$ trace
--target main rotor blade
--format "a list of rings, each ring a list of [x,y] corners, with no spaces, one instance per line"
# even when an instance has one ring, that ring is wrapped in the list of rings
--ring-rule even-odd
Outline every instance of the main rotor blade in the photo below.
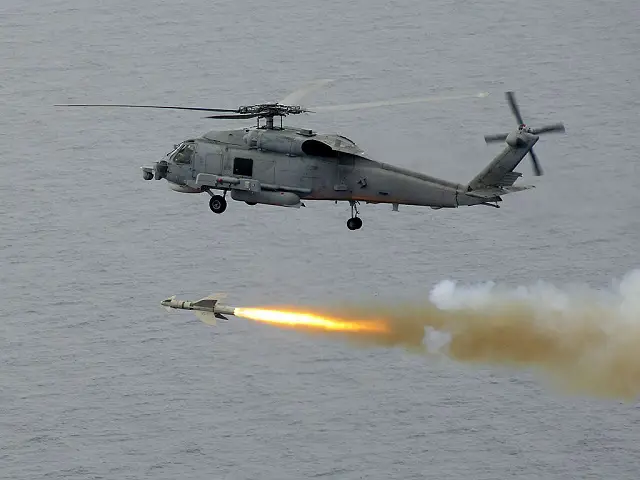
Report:
[[[486,97],[490,94],[486,92],[479,92],[481,93],[452,96],[440,96],[405,98],[394,99],[383,101],[357,103],[340,105],[326,106],[309,107],[309,111],[318,112],[345,111],[379,107],[429,102],[433,102],[469,98],[482,98]]]
[[[256,114],[236,114],[220,115],[216,115],[204,117],[204,118],[213,119],[245,119],[258,117],[260,114],[258,113],[254,113]]]
[[[536,135],[544,133],[557,132],[565,132],[565,128],[563,124],[561,123],[555,123],[557,124],[552,124],[545,126],[537,128],[532,128],[530,132]]]
[[[280,101],[278,102],[282,105],[300,105],[303,99],[304,98],[328,84],[334,81],[333,80],[327,79],[319,79],[308,84],[292,92]]]
[[[510,91],[506,92],[506,97],[512,112],[516,118],[519,125],[523,125],[524,123],[517,104],[515,100],[514,92]]]
[[[534,171],[535,176],[540,176],[544,173],[543,172],[540,165],[536,155],[533,150],[532,148],[529,152],[530,153]]]
[[[197,111],[220,112],[237,112],[237,109],[222,109],[210,108],[192,107],[172,106],[150,105],[143,105],[121,104],[57,104],[54,106],[64,106],[87,107],[117,107],[140,108],[167,109],[186,110]]]

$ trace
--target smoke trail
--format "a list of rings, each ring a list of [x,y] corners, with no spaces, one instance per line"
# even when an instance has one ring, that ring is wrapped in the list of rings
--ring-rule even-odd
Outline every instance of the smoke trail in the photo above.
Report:
[[[462,362],[507,365],[546,372],[555,385],[567,391],[631,400],[640,395],[640,270],[630,273],[610,291],[599,291],[584,287],[560,288],[544,283],[512,289],[491,283],[467,288],[450,281],[441,282],[431,290],[429,300],[420,305],[391,305],[339,306],[321,312],[341,321],[385,326],[381,329],[322,332],[331,335],[337,334],[364,345],[398,346],[425,353],[440,353]]]

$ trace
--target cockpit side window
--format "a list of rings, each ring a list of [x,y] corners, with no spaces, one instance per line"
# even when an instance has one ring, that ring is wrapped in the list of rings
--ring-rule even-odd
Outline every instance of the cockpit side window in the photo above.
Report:
[[[180,164],[187,164],[191,163],[193,157],[195,152],[195,146],[192,144],[186,144],[181,147],[175,155],[173,159],[175,163]]]

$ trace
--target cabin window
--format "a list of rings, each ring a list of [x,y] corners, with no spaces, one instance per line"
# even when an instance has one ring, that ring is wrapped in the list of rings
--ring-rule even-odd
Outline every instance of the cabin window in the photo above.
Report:
[[[253,163],[253,159],[243,158],[235,158],[234,161],[233,173],[234,175],[250,177],[252,176]]]
[[[181,147],[174,157],[175,163],[180,164],[190,164],[194,155],[195,151],[195,145],[191,144],[186,144]]]

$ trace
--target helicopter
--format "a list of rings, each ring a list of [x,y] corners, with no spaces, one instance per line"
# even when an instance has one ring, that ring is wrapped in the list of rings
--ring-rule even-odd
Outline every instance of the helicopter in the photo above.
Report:
[[[347,223],[348,230],[359,230],[363,224],[358,207],[362,202],[370,204],[391,204],[394,212],[401,205],[425,206],[435,209],[482,205],[498,208],[503,195],[532,188],[513,184],[523,174],[513,171],[526,155],[530,154],[535,176],[543,173],[533,147],[542,133],[566,131],[562,122],[535,128],[525,125],[513,92],[506,92],[506,99],[517,122],[517,128],[509,133],[485,136],[485,142],[505,142],[504,149],[481,171],[467,183],[456,183],[369,158],[357,144],[343,135],[316,132],[310,129],[283,125],[284,116],[327,111],[340,111],[459,98],[464,96],[413,98],[335,106],[305,108],[299,104],[300,100],[313,91],[327,84],[331,80],[321,80],[297,90],[278,102],[251,105],[230,109],[153,105],[105,104],[61,104],[57,106],[151,108],[217,112],[207,119],[257,119],[256,126],[226,130],[214,130],[180,142],[163,159],[141,168],[144,180],[166,179],[171,189],[183,193],[206,193],[210,195],[209,206],[212,213],[221,214],[227,210],[227,192],[233,200],[252,205],[270,205],[299,208],[308,200],[349,202],[352,211]],[[483,92],[472,97],[485,97],[489,94]],[[273,120],[280,117],[279,125]]]

